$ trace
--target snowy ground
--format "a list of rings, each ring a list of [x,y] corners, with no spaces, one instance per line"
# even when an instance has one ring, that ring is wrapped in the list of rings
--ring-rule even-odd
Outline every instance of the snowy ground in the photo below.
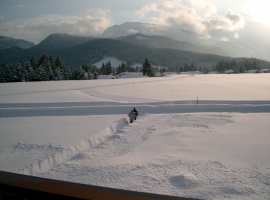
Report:
[[[94,65],[98,68],[101,68],[103,63],[105,66],[106,64],[106,63],[110,62],[112,67],[116,68],[120,66],[121,66],[122,63],[125,63],[126,65],[126,62],[122,60],[120,60],[114,57],[106,57],[104,58],[98,62],[93,64]]]
[[[29,174],[37,176],[88,184],[170,195],[209,199],[270,199],[270,136],[269,132],[270,128],[270,74],[250,74],[228,75],[210,74],[212,75],[178,75],[156,78],[108,79],[84,81],[70,81],[0,84],[0,170]],[[134,123],[128,124],[126,118],[127,114],[134,106],[139,110],[139,117]]]

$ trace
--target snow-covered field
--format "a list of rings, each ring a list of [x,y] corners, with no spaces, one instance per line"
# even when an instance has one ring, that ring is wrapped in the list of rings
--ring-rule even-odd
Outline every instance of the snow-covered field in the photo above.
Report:
[[[241,74],[223,75],[219,74],[199,75],[185,74],[154,78],[132,78],[106,79],[83,81],[74,81],[7,83],[0,83],[0,170],[80,183],[147,192],[205,199],[270,199],[270,193],[270,85],[270,74]],[[134,106],[139,112],[139,118],[133,123],[127,123],[127,114]]]

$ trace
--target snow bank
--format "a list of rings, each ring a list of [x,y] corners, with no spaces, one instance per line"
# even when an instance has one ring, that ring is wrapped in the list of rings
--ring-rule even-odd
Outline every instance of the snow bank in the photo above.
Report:
[[[250,70],[246,73],[259,73],[259,70]]]
[[[26,168],[23,169],[18,171],[18,173],[28,175],[33,175],[47,171],[51,168],[58,164],[60,164],[70,159],[77,154],[82,151],[83,151],[87,150],[96,146],[111,136],[121,128],[127,124],[127,122],[126,118],[123,118],[113,123],[105,129],[89,139],[85,140],[71,148],[65,149],[57,153],[37,162],[37,163],[32,164]]]
[[[165,76],[177,75],[177,73],[175,72],[164,72],[162,73],[164,77]]]
[[[218,74],[218,71],[211,71],[209,72],[207,73],[209,74]]]
[[[123,72],[119,74],[118,73],[117,77],[122,79],[123,78],[149,78],[147,76],[143,76],[143,73],[141,72]]]
[[[117,76],[107,75],[100,75],[99,74],[98,79],[115,79],[116,77]]]
[[[181,72],[181,74],[202,74],[202,72],[198,71],[190,71],[186,72]]]

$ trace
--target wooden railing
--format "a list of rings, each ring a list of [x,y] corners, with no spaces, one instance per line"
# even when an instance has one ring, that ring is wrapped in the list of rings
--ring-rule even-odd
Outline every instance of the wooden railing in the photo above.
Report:
[[[187,200],[192,198],[187,198],[164,195],[133,191],[118,189],[96,186],[74,183],[31,176],[13,173],[8,172],[0,171],[0,200],[19,199],[25,199],[29,200],[34,199],[75,199],[109,200],[148,200],[152,199],[171,200]]]

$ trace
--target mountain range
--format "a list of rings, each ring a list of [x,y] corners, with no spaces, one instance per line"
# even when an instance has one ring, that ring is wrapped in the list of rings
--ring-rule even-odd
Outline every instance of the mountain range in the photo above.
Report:
[[[115,39],[86,37],[69,35],[67,34],[51,34],[37,45],[34,46],[28,49],[22,49],[18,47],[12,47],[4,50],[0,50],[0,64],[14,64],[17,62],[23,63],[30,60],[33,53],[37,57],[44,53],[50,54],[55,58],[59,55],[61,58],[63,63],[68,66],[75,66],[83,64],[93,64],[101,60],[108,55],[125,61],[129,65],[136,63],[142,63],[146,57],[150,60],[153,65],[164,66],[174,66],[192,62],[203,66],[211,66],[222,59],[229,59],[228,57],[211,54],[206,54],[185,50],[189,47],[187,43],[181,47],[181,43],[177,44],[173,46],[173,41],[172,39],[160,36],[149,36],[141,34],[136,34]],[[143,37],[145,42],[134,42],[139,39],[140,41]],[[162,44],[166,44],[166,48],[162,47]]]
[[[161,26],[156,24],[145,23],[137,22],[126,22],[119,25],[114,25],[105,30],[101,35],[101,37],[113,38],[117,38],[137,33],[141,33],[147,35],[155,36],[155,35],[168,37],[173,38],[175,43],[176,43],[174,47],[180,44],[182,50],[188,50],[197,52],[206,53],[229,56],[232,57],[250,57],[262,59],[270,61],[270,46],[267,47],[257,46],[256,45],[250,46],[245,43],[241,43],[240,41],[233,41],[208,40],[200,39],[196,33],[182,29],[178,29],[168,30]]]
[[[148,34],[147,30],[159,30],[158,26],[135,22],[133,23],[125,23],[121,25],[116,25],[111,27],[104,31],[100,37],[95,37],[77,36],[66,34],[52,34],[40,42],[39,44],[35,45],[30,42],[25,41],[24,45],[18,41],[9,46],[4,46],[6,40],[0,40],[0,46],[3,47],[0,51],[0,64],[15,64],[17,61],[23,63],[30,60],[32,53],[37,59],[42,53],[50,54],[55,58],[59,55],[65,65],[72,67],[84,64],[93,64],[100,61],[105,57],[111,56],[124,61],[129,65],[136,63],[142,63],[146,56],[151,62],[151,64],[161,66],[176,66],[193,63],[202,67],[211,67],[221,60],[229,60],[234,59],[223,49],[217,46],[205,45],[201,43],[194,43],[186,41],[180,41],[167,37],[158,35]],[[244,50],[251,52],[250,47],[243,47]],[[235,51],[240,47],[234,44]],[[7,39],[12,42],[12,37]],[[136,34],[136,31],[141,32]],[[227,43],[226,46],[231,45]]]

